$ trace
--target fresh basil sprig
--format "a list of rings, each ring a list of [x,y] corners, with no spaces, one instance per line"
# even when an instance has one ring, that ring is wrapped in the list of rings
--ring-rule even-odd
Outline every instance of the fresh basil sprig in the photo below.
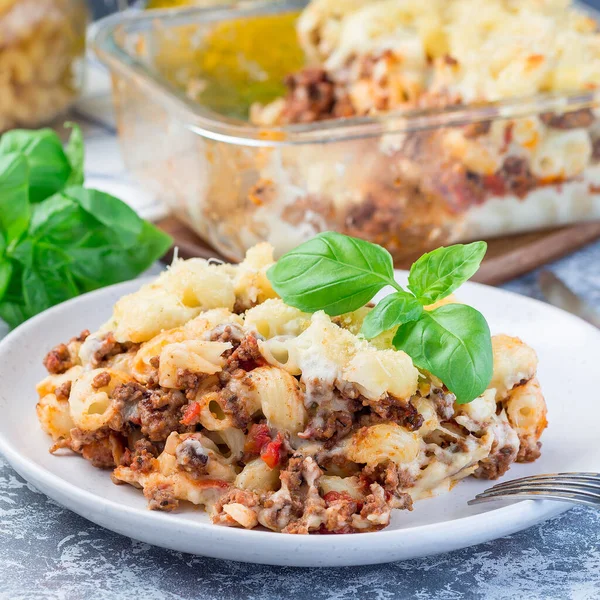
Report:
[[[447,296],[475,274],[478,269],[487,249],[487,243],[480,241],[465,245],[456,245],[446,248],[441,248],[423,255],[414,263],[410,271],[408,285],[409,290],[425,305],[432,304]]]
[[[438,377],[456,395],[458,403],[468,403],[485,391],[492,377],[493,360],[490,331],[484,317],[474,308],[460,304],[451,304],[428,310],[423,308],[448,296],[477,271],[487,247],[484,242],[440,248],[424,255],[412,265],[409,275],[409,291],[404,290],[394,279],[392,258],[384,248],[366,241],[326,231],[283,256],[267,273],[274,289],[286,303],[307,312],[322,310],[333,316],[356,310],[371,300],[377,292],[388,286],[396,289],[386,297],[364,318],[361,334],[369,340],[388,330],[397,328],[393,342],[395,347],[406,352],[417,367]]]
[[[419,319],[398,328],[393,340],[394,347],[408,354],[418,368],[428,371],[437,377],[455,394],[458,403],[468,403],[482,394],[487,388],[492,378],[493,360],[490,331],[487,323],[482,314],[470,306],[459,304],[449,304],[430,311],[423,311]]]
[[[361,330],[362,335],[368,339],[374,338],[382,333],[405,323],[416,321],[420,318],[424,308],[416,297],[402,290],[390,294],[382,299],[366,316],[363,322]]]
[[[172,241],[170,237],[142,219],[124,203],[107,193],[82,187],[84,152],[83,137],[78,126],[71,125],[72,130],[69,142],[64,149],[59,136],[49,128],[36,131],[13,130],[0,137],[0,317],[13,327],[51,306],[85,292],[135,277],[165,253]]]
[[[394,280],[392,257],[384,248],[359,239],[332,232],[327,232],[317,236],[281,257],[275,265],[269,269],[268,276],[275,291],[283,298],[286,303],[307,312],[325,311],[331,317],[355,310],[370,301],[377,292],[388,285],[401,289]]]

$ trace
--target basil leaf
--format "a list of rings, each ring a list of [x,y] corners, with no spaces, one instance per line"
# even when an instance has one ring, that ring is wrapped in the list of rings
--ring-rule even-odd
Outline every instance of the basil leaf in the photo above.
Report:
[[[335,316],[356,310],[371,300],[377,292],[388,285],[398,288],[393,277],[393,265],[391,256],[384,248],[359,239],[332,232],[325,232],[284,255],[267,271],[267,275],[274,289],[287,304],[306,312],[324,311],[331,316]]]
[[[29,230],[30,235],[36,237],[50,236],[71,239],[77,236],[77,224],[81,219],[81,210],[77,203],[61,194],[56,194],[40,203],[33,205],[32,215]],[[59,232],[63,232],[67,235],[58,236]]]
[[[5,295],[10,282],[13,271],[13,268],[11,262],[7,260],[3,260],[5,261],[0,262],[0,301]]]
[[[166,253],[172,243],[172,239],[166,234],[149,223],[144,222],[141,234],[133,248],[124,249],[113,246],[95,247],[74,247],[68,253],[74,260],[71,271],[83,291],[89,291],[108,285],[133,278],[151,266],[154,261]]]
[[[46,308],[87,291],[135,277],[165,253],[173,242],[169,236],[143,220],[126,204],[106,193],[83,187],[84,148],[81,130],[75,125],[70,125],[73,131],[64,150],[58,136],[50,128],[37,131],[14,130],[0,137],[0,257],[0,317],[13,327]]]
[[[448,247],[441,247],[420,257],[412,266],[410,270],[408,287],[420,301],[424,305],[431,304],[449,295],[470,278],[478,269],[487,249],[487,243],[480,241],[465,245],[458,244]]]
[[[26,237],[12,250],[8,254],[9,257],[24,267],[31,267],[33,263],[34,240]]]
[[[492,378],[493,360],[491,338],[489,328],[485,319],[479,312],[470,306],[458,304],[449,304],[430,311],[424,311],[418,321],[400,326],[393,341],[395,347],[406,352],[412,359],[416,366],[429,372],[440,379],[456,397],[458,403],[468,403],[482,394],[488,386]]]
[[[7,244],[19,238],[27,229],[30,217],[30,207],[28,197],[28,181],[29,169],[26,160],[20,155],[16,153],[10,153],[4,156],[0,156],[0,227],[5,235],[5,240]]]
[[[127,204],[107,193],[97,190],[75,186],[67,188],[63,193],[64,196],[75,202],[94,219],[106,227],[119,245],[126,247],[133,247],[142,233],[143,221]]]
[[[366,339],[372,339],[384,332],[404,323],[414,321],[418,319],[423,311],[422,307],[418,300],[412,295],[403,291],[390,294],[381,300],[366,316],[362,324],[361,333]]]
[[[48,269],[34,269],[26,268],[23,273],[22,283],[23,287],[23,294],[26,313],[30,317],[43,311],[52,306],[69,299],[78,296],[80,292],[67,268],[61,268],[56,270]]]
[[[71,166],[63,149],[62,143],[58,135],[52,129],[42,129],[37,131],[21,130],[14,130],[3,134],[0,140],[0,154],[4,154],[16,152],[22,154],[26,159],[29,165],[29,198],[32,203],[39,202],[64,188],[71,174]]]
[[[81,129],[76,123],[68,122],[64,126],[71,129],[71,134],[68,142],[64,150],[71,167],[71,172],[66,185],[81,185],[84,181],[84,141]]]
[[[27,314],[24,307],[15,301],[0,302],[0,317],[12,328],[17,326],[32,316]]]

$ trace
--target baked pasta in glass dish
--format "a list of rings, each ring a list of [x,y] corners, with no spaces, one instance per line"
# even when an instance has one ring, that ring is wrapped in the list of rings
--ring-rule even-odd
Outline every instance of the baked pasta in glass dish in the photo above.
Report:
[[[207,10],[190,8],[177,12],[114,18],[97,29],[93,47],[112,72],[120,136],[129,169],[172,209],[173,213],[228,259],[242,260],[246,250],[258,242],[269,241],[278,256],[319,233],[331,229],[384,245],[400,263],[409,261],[432,248],[462,240],[478,239],[600,218],[600,127],[598,118],[600,71],[600,34],[595,20],[567,0],[364,0],[360,1],[314,0],[309,3],[290,0],[282,2],[250,2]]]
[[[470,476],[492,480],[504,474],[513,462],[531,462],[540,455],[540,436],[546,425],[546,404],[536,377],[536,352],[518,338],[500,334],[491,338],[489,384],[473,401],[461,404],[440,378],[417,366],[407,353],[395,349],[392,329],[368,340],[359,333],[373,305],[332,317],[322,310],[310,314],[283,302],[274,290],[266,271],[273,263],[273,250],[267,243],[252,248],[237,267],[198,259],[177,260],[158,279],[116,302],[112,316],[95,334],[86,331],[49,351],[44,362],[50,375],[39,383],[37,412],[42,428],[55,440],[51,452],[72,449],[96,467],[111,470],[113,482],[141,488],[151,509],[173,511],[183,502],[203,506],[216,524],[248,528],[260,526],[287,533],[348,533],[378,530],[389,524],[392,508],[411,510],[415,501],[448,491],[461,479]],[[426,317],[459,305],[453,294],[421,310]]]

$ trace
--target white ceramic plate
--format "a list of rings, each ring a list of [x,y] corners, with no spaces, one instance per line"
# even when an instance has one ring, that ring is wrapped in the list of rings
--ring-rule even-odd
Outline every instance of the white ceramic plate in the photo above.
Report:
[[[173,514],[148,511],[142,493],[127,485],[114,486],[107,471],[98,470],[77,456],[53,456],[48,453],[50,439],[40,430],[35,413],[35,385],[44,375],[42,359],[47,349],[86,328],[93,330],[110,316],[112,304],[121,296],[140,287],[140,281],[114,286],[71,300],[32,319],[10,334],[0,345],[0,451],[24,478],[55,500],[89,520],[114,531],[161,547],[220,558],[278,565],[309,566],[363,565],[406,559],[449,551],[507,535],[559,514],[568,508],[567,504],[529,500],[502,506],[491,503],[468,508],[466,501],[491,483],[472,479],[460,483],[451,493],[416,503],[414,511],[395,511],[391,525],[383,531],[365,534],[300,536],[255,530],[250,531],[212,525],[204,512],[189,509]],[[537,473],[563,471],[597,471],[600,459],[596,425],[600,422],[600,404],[594,381],[600,361],[600,333],[579,319],[540,302],[486,286],[468,283],[460,290],[459,297],[485,313],[493,333],[503,332],[519,336],[536,349],[540,358],[539,377],[548,402],[550,426],[543,436],[543,455],[535,464],[513,466],[506,479]],[[399,282],[405,281],[405,274],[397,273]]]

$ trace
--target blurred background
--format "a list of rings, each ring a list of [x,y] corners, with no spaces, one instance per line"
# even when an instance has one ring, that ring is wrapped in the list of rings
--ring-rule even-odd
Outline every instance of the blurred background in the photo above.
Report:
[[[121,9],[128,5],[133,5],[140,0],[91,0],[91,2],[93,9],[94,18],[99,18],[117,10]],[[600,0],[585,0],[585,3],[596,8],[600,8]],[[163,0],[167,3],[176,4],[178,0]]]

